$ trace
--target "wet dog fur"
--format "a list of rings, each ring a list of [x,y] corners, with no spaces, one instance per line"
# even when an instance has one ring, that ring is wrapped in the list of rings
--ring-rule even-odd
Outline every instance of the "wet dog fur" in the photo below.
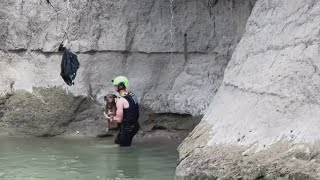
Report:
[[[114,117],[116,114],[116,110],[117,110],[116,106],[116,102],[117,96],[113,94],[106,94],[108,95],[104,96],[104,99],[106,103],[105,109],[105,113],[110,117]],[[110,123],[110,121],[107,122],[109,122],[108,124],[108,128],[109,130],[116,129],[120,126],[116,123]]]

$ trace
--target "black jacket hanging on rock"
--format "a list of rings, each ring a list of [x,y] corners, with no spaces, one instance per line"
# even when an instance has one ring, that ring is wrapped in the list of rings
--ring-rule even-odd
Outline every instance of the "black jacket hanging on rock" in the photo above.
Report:
[[[61,63],[61,72],[60,74],[63,79],[69,86],[74,85],[74,80],[76,76],[77,71],[80,65],[79,61],[78,60],[77,55],[73,54],[73,53],[66,49],[64,51]]]

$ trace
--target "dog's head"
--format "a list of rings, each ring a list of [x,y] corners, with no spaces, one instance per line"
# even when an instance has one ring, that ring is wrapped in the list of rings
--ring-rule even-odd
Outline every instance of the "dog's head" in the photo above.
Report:
[[[113,94],[106,94],[108,95],[104,96],[104,99],[108,104],[115,103],[117,96]]]

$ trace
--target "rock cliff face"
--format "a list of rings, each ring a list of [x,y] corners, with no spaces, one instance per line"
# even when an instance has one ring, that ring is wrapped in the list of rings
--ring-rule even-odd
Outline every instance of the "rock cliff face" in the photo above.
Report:
[[[279,0],[268,1],[258,0],[255,5],[251,15],[248,20],[245,32],[233,55],[231,60],[226,69],[222,85],[219,90],[201,122],[179,148],[180,154],[180,163],[177,169],[177,178],[217,178],[221,177],[233,179],[237,178],[250,179],[320,179],[319,137],[318,132],[320,126],[319,115],[320,110],[319,99],[320,78],[319,73],[319,27],[320,23],[319,14],[320,5],[319,1]]]
[[[172,114],[160,119],[166,123],[177,124],[171,120],[178,116],[184,119],[205,115],[201,122],[193,131],[179,148],[180,154],[177,179],[225,178],[252,179],[320,179],[318,134],[319,100],[320,77],[319,72],[319,2],[312,0],[301,1],[297,0],[211,0],[76,0],[20,0],[0,0],[0,91],[3,95],[0,100],[0,126],[1,134],[49,136],[60,135],[69,135],[80,129],[81,135],[95,135],[104,131],[101,104],[103,95],[113,90],[110,80],[117,75],[127,75],[130,80],[130,89],[138,95],[145,111],[153,113],[152,117],[158,118],[163,114]],[[74,86],[68,88],[59,76],[61,56],[57,51],[58,45],[68,38],[68,48],[77,54],[81,64]],[[149,128],[164,128],[158,125]]]
[[[225,69],[237,44],[240,40],[244,32],[246,23],[256,0],[235,1],[231,0],[174,0],[172,4],[167,0],[96,0],[92,1],[82,0],[60,0],[56,1],[34,0],[23,1],[13,0],[0,0],[0,58],[1,67],[0,92],[10,94],[3,99],[1,125],[5,129],[19,124],[8,117],[20,117],[9,111],[18,101],[12,101],[20,96],[24,97],[26,107],[24,111],[28,111],[28,104],[32,98],[37,97],[37,101],[52,103],[63,108],[63,102],[58,100],[60,96],[64,96],[56,88],[66,92],[70,98],[68,104],[69,111],[63,111],[60,118],[67,117],[68,121],[60,126],[68,126],[75,121],[79,123],[83,121],[100,122],[81,129],[93,128],[87,132],[95,132],[102,120],[100,109],[93,105],[97,116],[92,113],[82,115],[82,120],[73,120],[69,114],[83,113],[78,111],[82,104],[77,101],[78,96],[84,96],[89,97],[99,103],[103,103],[102,96],[113,90],[110,80],[114,77],[121,74],[128,76],[130,81],[130,89],[138,95],[142,105],[148,112],[163,113],[188,114],[194,116],[203,116],[221,83]],[[74,86],[67,87],[60,76],[60,70],[61,54],[57,53],[57,48],[62,41],[68,39],[68,48],[77,54],[80,62],[80,67]],[[67,131],[51,132],[59,123],[46,123],[47,119],[43,124],[48,124],[47,131],[39,134],[47,135],[63,134]],[[37,94],[47,94],[51,90],[58,98],[52,98],[46,99],[42,96],[33,96]],[[41,119],[37,114],[27,113],[27,119]],[[39,114],[47,114],[46,109]],[[35,93],[34,88],[40,88]]]

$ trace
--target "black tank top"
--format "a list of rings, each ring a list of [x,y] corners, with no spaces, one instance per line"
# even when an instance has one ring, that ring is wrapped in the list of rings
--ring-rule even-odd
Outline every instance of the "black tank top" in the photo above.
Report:
[[[136,125],[140,123],[138,123],[139,115],[139,107],[138,100],[135,94],[131,92],[127,92],[129,93],[122,97],[124,98],[128,101],[129,105],[129,108],[125,108],[124,110],[124,114],[123,125]]]

